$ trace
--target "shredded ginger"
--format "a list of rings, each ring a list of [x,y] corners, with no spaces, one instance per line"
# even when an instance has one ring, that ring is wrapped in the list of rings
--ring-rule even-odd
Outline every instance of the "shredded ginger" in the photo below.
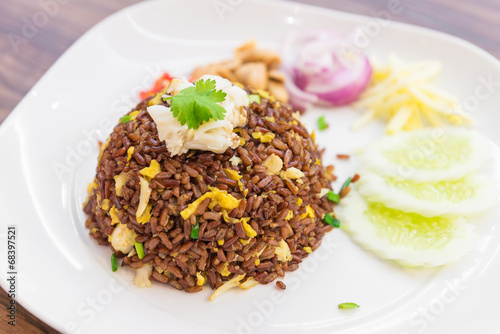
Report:
[[[389,65],[382,65],[375,60],[371,60],[374,70],[371,84],[354,106],[366,112],[351,126],[355,130],[361,128],[373,120],[379,118],[387,122],[386,130],[387,134],[394,134],[404,130],[413,130],[420,129],[427,125],[434,127],[441,127],[448,123],[455,126],[471,124],[473,120],[462,109],[455,97],[443,92],[434,86],[433,81],[440,73],[442,69],[441,64],[436,61],[429,61],[409,63],[405,63],[394,55],[389,57]]]

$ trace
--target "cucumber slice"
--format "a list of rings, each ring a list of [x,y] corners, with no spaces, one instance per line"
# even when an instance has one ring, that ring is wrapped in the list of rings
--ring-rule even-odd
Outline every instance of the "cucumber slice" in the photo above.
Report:
[[[419,266],[434,267],[458,261],[475,247],[477,236],[473,231],[474,226],[468,223],[462,218],[455,218],[435,217],[429,218],[413,213],[408,213],[398,210],[390,209],[379,203],[365,201],[357,191],[353,190],[348,196],[341,201],[338,214],[341,221],[341,228],[350,234],[354,240],[367,249],[373,251],[383,258],[393,260],[405,266]]]
[[[368,147],[360,158],[361,164],[377,173],[384,175],[410,179],[417,182],[450,180],[459,179],[479,169],[487,161],[489,143],[485,138],[473,131],[461,129],[428,129],[424,130],[413,131],[385,137]]]
[[[426,217],[442,216],[453,217],[465,215],[470,216],[478,214],[493,206],[497,199],[497,194],[493,184],[484,178],[476,175],[466,176],[457,180],[449,180],[430,182],[418,182],[408,179],[389,176],[383,177],[370,171],[366,170],[359,173],[361,177],[357,184],[359,192],[368,202],[379,202],[390,208],[408,212],[414,212]]]

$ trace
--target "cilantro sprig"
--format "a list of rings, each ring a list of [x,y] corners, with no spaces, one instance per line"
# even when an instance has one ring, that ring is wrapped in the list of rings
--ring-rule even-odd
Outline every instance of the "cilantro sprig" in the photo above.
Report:
[[[215,121],[224,119],[226,111],[223,107],[217,104],[224,101],[227,94],[220,90],[216,91],[216,81],[211,79],[205,80],[198,80],[194,87],[189,87],[182,90],[175,96],[163,98],[166,100],[171,100],[170,106],[174,117],[183,125],[187,124],[188,129],[197,129],[203,122],[207,122],[214,118]]]

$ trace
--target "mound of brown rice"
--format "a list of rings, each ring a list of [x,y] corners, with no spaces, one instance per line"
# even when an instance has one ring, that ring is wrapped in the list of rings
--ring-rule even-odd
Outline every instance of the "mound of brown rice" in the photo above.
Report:
[[[320,246],[324,234],[334,228],[323,222],[324,214],[333,212],[333,207],[326,197],[320,197],[333,179],[332,168],[327,171],[321,164],[321,155],[314,141],[291,108],[281,104],[260,90],[261,103],[254,102],[248,109],[248,125],[236,130],[242,139],[239,147],[234,150],[230,148],[223,154],[194,150],[172,158],[158,136],[156,126],[146,109],[151,98],[144,100],[130,113],[130,121],[115,127],[107,142],[102,145],[94,182],[89,186],[89,198],[83,209],[88,216],[85,225],[100,245],[108,245],[122,264],[137,271],[135,284],[149,286],[151,279],[190,292],[199,292],[205,284],[221,292],[235,286],[247,288],[259,283],[266,284],[296,269],[305,257]],[[150,193],[146,209],[142,202],[141,216],[136,215],[141,202],[141,189]],[[125,246],[116,247],[116,243],[110,241],[120,233]],[[135,242],[143,245],[144,256],[140,259],[134,246]],[[197,239],[192,230],[195,225],[199,226]]]

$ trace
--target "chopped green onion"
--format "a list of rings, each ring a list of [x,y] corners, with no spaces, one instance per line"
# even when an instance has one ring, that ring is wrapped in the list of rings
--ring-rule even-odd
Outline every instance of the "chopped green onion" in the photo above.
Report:
[[[255,102],[259,104],[261,103],[261,96],[257,94],[249,94],[248,96],[249,100],[249,104],[252,105],[254,101]]]
[[[320,131],[326,130],[328,127],[329,126],[325,119],[325,116],[320,116],[322,117],[318,118],[318,127]]]
[[[340,191],[344,190],[347,186],[348,187],[351,182],[352,178],[351,177],[347,178],[347,179],[342,186],[341,190]]]
[[[123,116],[120,120],[120,122],[124,124],[128,123],[131,120],[131,116],[130,115],[127,115]]]
[[[340,226],[340,222],[339,220],[328,213],[326,213],[324,218],[324,222],[334,227],[338,227]]]
[[[194,239],[198,239],[199,235],[199,218],[197,215],[196,220],[196,225],[192,225],[191,228],[191,238]]]
[[[328,200],[333,201],[331,202],[339,203],[340,199],[340,196],[339,195],[334,193],[333,191],[329,191],[328,194]]]
[[[116,272],[117,270],[117,262],[116,255],[113,253],[112,252],[111,259],[111,267],[113,272]]]
[[[140,259],[144,258],[145,254],[143,244],[141,243],[135,242],[135,247],[137,254],[139,258]]]
[[[361,307],[355,303],[348,302],[346,303],[342,303],[338,305],[338,308],[341,309],[351,309],[359,307]]]
[[[324,218],[324,222],[334,227],[338,227],[340,226],[340,222],[339,220],[328,213],[326,213]]]

